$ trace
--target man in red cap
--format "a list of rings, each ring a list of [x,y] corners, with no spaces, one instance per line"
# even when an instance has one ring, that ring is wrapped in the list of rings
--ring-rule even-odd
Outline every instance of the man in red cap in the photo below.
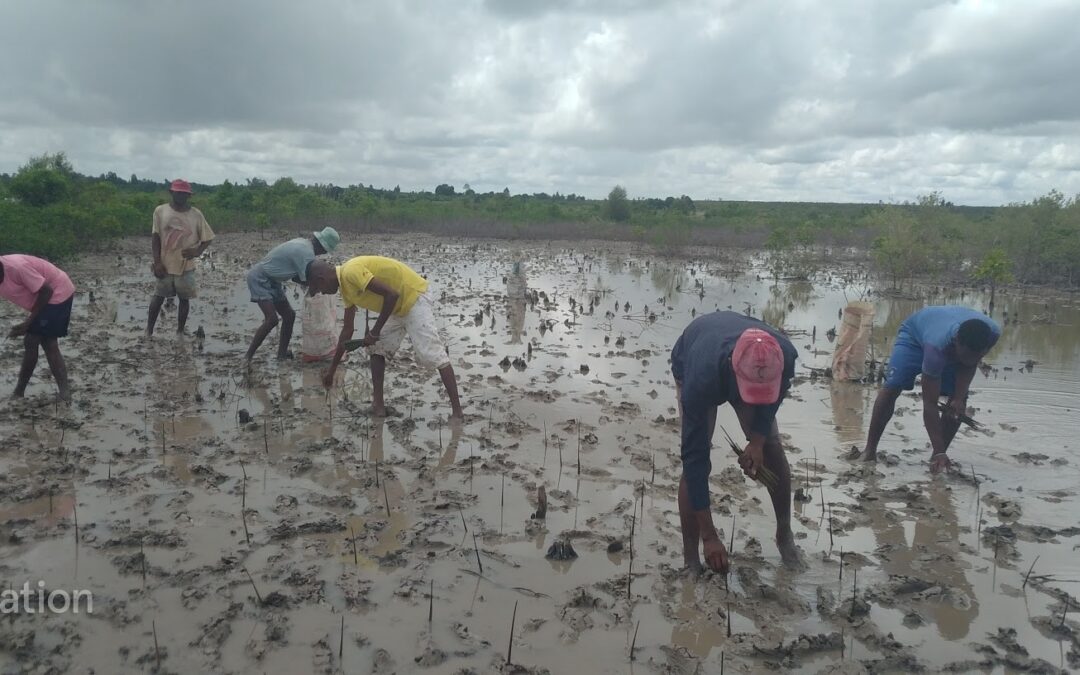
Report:
[[[153,213],[152,241],[153,261],[152,269],[157,281],[155,292],[150,304],[146,334],[151,337],[165,298],[178,297],[178,333],[184,332],[189,310],[189,300],[197,296],[194,272],[196,265],[195,261],[209,246],[215,235],[200,210],[188,204],[193,189],[185,179],[175,179],[170,186],[171,202],[158,206]]]
[[[696,572],[702,569],[699,553],[699,543],[704,549],[705,563],[713,570],[727,572],[727,552],[713,524],[709,495],[710,453],[718,406],[729,402],[735,411],[748,443],[739,462],[747,476],[754,477],[763,465],[771,470],[779,480],[776,489],[770,492],[776,518],[776,542],[785,564],[796,563],[799,558],[790,526],[791,502],[790,469],[780,442],[775,416],[793,377],[797,350],[787,338],[764,322],[738,313],[725,311],[703,315],[691,322],[673,348],[671,358],[681,418],[682,432],[681,452],[683,467],[678,500],[683,538],[685,565]]]

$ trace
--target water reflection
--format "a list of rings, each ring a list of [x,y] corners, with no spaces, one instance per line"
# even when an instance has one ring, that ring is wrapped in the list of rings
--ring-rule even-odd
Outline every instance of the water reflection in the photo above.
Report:
[[[906,508],[898,515],[890,507],[886,497],[868,503],[873,505],[868,510],[878,550],[882,552],[883,570],[890,575],[914,576],[930,584],[929,592],[940,588],[940,594],[930,596],[915,606],[935,624],[941,637],[947,640],[959,640],[967,636],[972,623],[979,614],[979,605],[972,585],[965,572],[966,564],[960,561],[959,541],[960,529],[955,507],[950,494],[942,481],[935,480],[924,487],[928,503],[918,500],[909,500]],[[875,481],[870,481],[869,492],[881,494]],[[914,520],[910,544],[905,524],[910,524]]]

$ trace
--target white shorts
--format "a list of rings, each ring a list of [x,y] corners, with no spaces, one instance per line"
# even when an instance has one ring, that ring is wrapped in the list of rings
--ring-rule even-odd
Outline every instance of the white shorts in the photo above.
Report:
[[[381,330],[379,340],[368,349],[369,353],[392,359],[400,346],[404,337],[408,335],[419,363],[424,366],[440,369],[450,364],[448,353],[444,342],[439,333],[439,324],[436,314],[436,307],[429,291],[420,295],[406,316],[391,315]]]

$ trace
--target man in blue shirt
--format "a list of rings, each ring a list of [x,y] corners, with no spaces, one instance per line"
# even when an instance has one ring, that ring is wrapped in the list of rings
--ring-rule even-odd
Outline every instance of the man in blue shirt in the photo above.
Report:
[[[796,562],[799,558],[790,526],[791,499],[789,466],[780,442],[775,416],[793,378],[797,350],[785,336],[764,322],[738,313],[725,311],[703,315],[691,322],[673,348],[671,358],[682,424],[681,452],[683,467],[678,500],[684,549],[684,562],[690,570],[702,570],[698,544],[703,545],[705,562],[713,570],[727,572],[727,552],[713,524],[709,498],[710,450],[718,406],[728,402],[734,408],[748,443],[739,461],[745,473],[753,478],[763,465],[777,475],[778,485],[770,494],[776,517],[776,542],[786,564]]]
[[[288,358],[288,347],[296,315],[285,294],[283,283],[290,280],[306,285],[309,266],[317,256],[332,252],[339,244],[339,235],[333,227],[327,227],[313,235],[310,239],[296,238],[279,245],[270,251],[265,258],[251,267],[247,274],[247,282],[252,302],[257,303],[265,318],[257,330],[244,358],[249,364],[262,342],[278,323],[278,314],[282,320],[277,358],[281,360]]]
[[[931,306],[914,313],[902,323],[889,360],[886,380],[875,401],[863,458],[868,461],[876,460],[878,443],[894,411],[895,403],[902,390],[912,390],[917,375],[922,374],[923,420],[932,445],[931,471],[936,472],[948,467],[947,451],[960,425],[959,418],[966,410],[969,387],[979,362],[996,343],[1002,333],[998,324],[978,311],[961,306]],[[939,409],[939,399],[942,395],[949,397],[943,414]]]

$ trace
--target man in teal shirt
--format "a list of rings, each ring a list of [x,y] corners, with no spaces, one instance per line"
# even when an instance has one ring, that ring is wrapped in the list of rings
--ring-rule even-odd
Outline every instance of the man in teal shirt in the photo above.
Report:
[[[310,239],[297,238],[281,244],[270,251],[265,258],[250,268],[247,274],[247,282],[252,302],[256,302],[265,317],[256,332],[246,354],[246,362],[250,362],[259,347],[267,336],[277,325],[280,317],[282,323],[277,357],[279,361],[289,357],[288,346],[295,320],[295,314],[285,294],[283,283],[290,280],[307,285],[308,266],[319,256],[333,251],[339,243],[339,235],[333,227],[328,227],[314,233]]]

